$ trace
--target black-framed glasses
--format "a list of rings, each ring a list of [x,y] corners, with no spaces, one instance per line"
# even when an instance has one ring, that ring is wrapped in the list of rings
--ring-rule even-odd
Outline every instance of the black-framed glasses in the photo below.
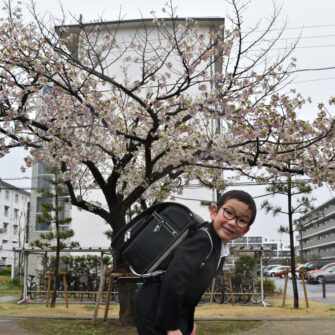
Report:
[[[243,228],[245,228],[249,226],[249,222],[248,219],[242,217],[238,217],[233,209],[226,207],[222,207],[223,212],[223,216],[228,220],[231,220],[236,219],[236,223],[238,227]]]

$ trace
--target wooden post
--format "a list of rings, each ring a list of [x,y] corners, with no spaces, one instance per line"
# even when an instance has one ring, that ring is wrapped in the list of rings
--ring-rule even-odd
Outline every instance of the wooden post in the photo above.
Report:
[[[109,279],[108,291],[106,299],[105,311],[104,316],[104,321],[106,321],[107,320],[109,308],[111,295],[112,294],[112,290],[114,279],[111,275]]]
[[[210,298],[210,304],[213,304],[213,299],[215,290],[216,278],[215,276],[212,281],[211,293]]]
[[[105,322],[107,319],[109,310],[111,293],[112,291],[112,287],[114,279],[122,277],[134,277],[134,273],[116,273],[112,271],[114,270],[108,270],[108,266],[105,266],[104,269],[101,279],[98,293],[94,312],[91,324],[95,326],[101,298],[105,281],[108,276],[110,279],[105,308],[104,319]]]
[[[287,291],[288,275],[288,271],[286,271],[285,274],[285,283],[284,288],[283,301],[282,305],[285,306],[286,298]]]
[[[309,308],[309,304],[308,300],[306,287],[305,280],[304,276],[305,270],[300,270],[299,273],[300,271],[300,275],[302,279],[303,289],[304,289],[304,293],[306,308]]]
[[[232,304],[233,306],[235,303],[234,293],[233,291],[231,277],[231,272],[229,271],[226,272],[228,279],[228,283],[230,291]]]
[[[102,293],[106,278],[106,276],[108,269],[107,265],[105,265],[101,278],[99,287],[97,296],[96,301],[93,317],[91,324],[94,325],[96,324],[96,321],[101,299]]]
[[[132,273],[118,273],[110,272],[106,275],[110,277],[110,280],[113,280],[122,277],[134,277],[134,274]],[[110,294],[107,302],[106,300],[105,310],[104,319],[105,322],[107,319],[109,310],[110,302]],[[111,289],[112,291],[112,286]]]
[[[50,306],[49,305],[49,301],[50,295],[51,285],[53,274],[53,272],[48,272],[46,273],[48,277],[48,287],[47,292],[46,303],[46,307]]]
[[[65,298],[66,308],[69,308],[68,295],[67,288],[66,273],[67,272],[64,272],[62,273],[63,277],[64,292]]]

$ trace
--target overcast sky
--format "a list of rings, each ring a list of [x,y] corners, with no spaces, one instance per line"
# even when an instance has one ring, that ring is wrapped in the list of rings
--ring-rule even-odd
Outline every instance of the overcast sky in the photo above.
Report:
[[[334,20],[335,6],[335,0],[285,0],[276,2],[278,6],[282,6],[281,23],[287,22],[287,26],[278,48],[283,48],[300,36],[300,41],[294,55],[298,61],[297,69],[308,69],[308,71],[299,72],[295,75],[292,85],[306,97],[311,97],[312,104],[305,107],[302,113],[310,114],[316,111],[317,102],[326,102],[334,95],[335,69],[322,70],[322,68],[335,67],[335,24]],[[94,0],[61,0],[65,14],[71,17],[70,13],[76,17],[82,14],[85,23],[102,17],[107,21],[117,20],[120,10],[124,19],[133,19],[141,17],[151,17],[150,11],[154,9],[159,17],[161,9],[166,1],[154,0]],[[174,0],[174,4],[180,17],[191,17],[216,16],[225,17],[227,12],[231,7],[223,0],[208,0],[204,1],[184,0]],[[21,173],[20,168],[24,154],[20,150],[0,159],[0,177],[8,182],[18,186],[30,186],[31,172]],[[278,234],[277,230],[280,224],[286,222],[286,217],[281,217],[274,219],[269,215],[260,214],[254,228],[250,234],[264,234],[272,238],[276,238],[288,241],[287,236]],[[266,16],[272,12],[272,0],[252,0],[244,16],[245,21],[250,25],[261,19],[265,22]],[[57,16],[61,15],[59,0],[35,0],[38,11],[42,14],[48,11]],[[330,199],[335,193],[324,187],[314,192],[317,199],[316,204],[320,204]],[[255,196],[263,194],[265,190],[259,186],[252,186],[247,189]],[[277,49],[272,52],[281,51]],[[311,69],[320,69],[315,71]]]

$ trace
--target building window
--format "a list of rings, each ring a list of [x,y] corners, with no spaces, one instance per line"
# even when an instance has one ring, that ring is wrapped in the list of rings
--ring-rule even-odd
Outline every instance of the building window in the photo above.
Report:
[[[36,212],[36,217],[35,230],[38,231],[51,231],[51,225],[45,222],[41,221],[42,213],[42,203],[49,202],[50,202],[51,204],[52,200],[51,198],[47,198],[37,197]]]
[[[4,206],[4,215],[5,217],[9,217],[9,206]]]
[[[6,190],[5,193],[5,199],[8,200],[9,200],[10,196],[10,194],[8,190]]]
[[[15,235],[18,234],[18,225],[13,225],[13,232]]]
[[[9,241],[4,239],[3,239],[2,242],[2,244],[5,244]]]
[[[19,201],[19,196],[16,192],[15,197],[15,203],[18,203]]]
[[[16,209],[15,207],[14,212],[14,219],[18,219],[19,217],[19,209]]]
[[[4,221],[3,225],[4,229],[4,233],[7,233],[7,228],[8,230],[9,223],[5,223]]]

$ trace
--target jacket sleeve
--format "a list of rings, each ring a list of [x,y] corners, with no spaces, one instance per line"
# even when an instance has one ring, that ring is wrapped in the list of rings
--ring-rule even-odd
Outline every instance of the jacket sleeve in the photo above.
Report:
[[[155,323],[159,327],[165,330],[175,330],[180,328],[180,320],[182,312],[183,296],[186,288],[189,282],[197,279],[194,278],[195,272],[199,269],[201,264],[207,257],[211,249],[211,243],[207,234],[202,230],[197,230],[194,234],[185,239],[175,250],[166,272],[162,283],[162,287],[159,299]]]

